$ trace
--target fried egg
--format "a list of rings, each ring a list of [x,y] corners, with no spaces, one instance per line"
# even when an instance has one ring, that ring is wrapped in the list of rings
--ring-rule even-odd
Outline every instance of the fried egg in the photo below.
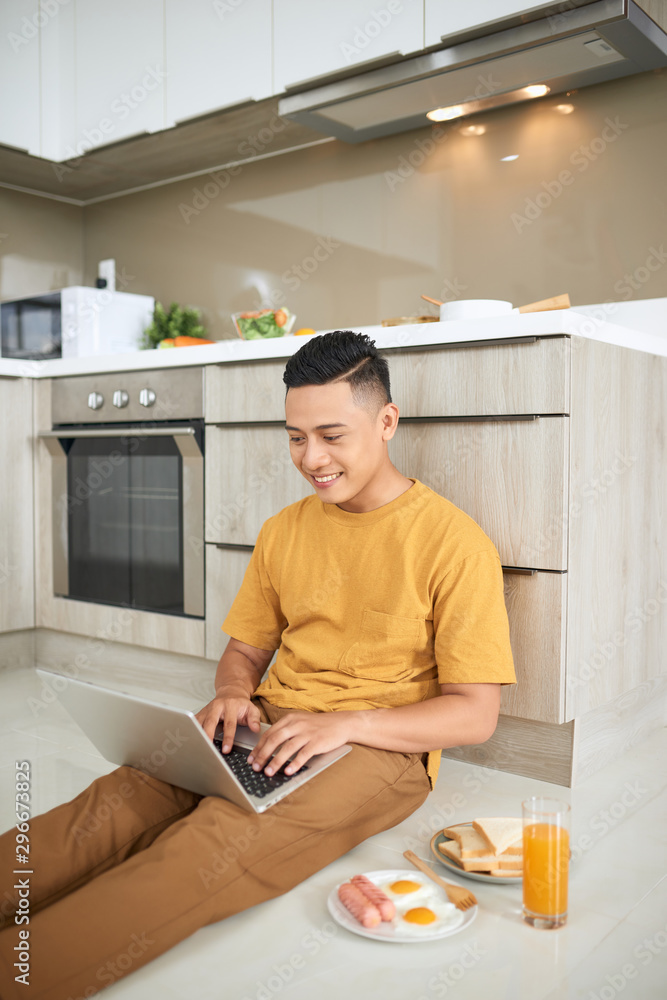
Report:
[[[423,900],[431,898],[433,894],[432,888],[419,881],[411,879],[399,879],[397,880],[383,884],[379,886],[389,898],[393,900],[397,907],[405,904],[404,908],[414,907]]]
[[[415,879],[398,879],[379,886],[391,898],[396,907],[396,915],[391,923],[399,934],[411,937],[429,936],[445,927],[454,928],[464,920],[464,914],[444,898],[442,894],[434,885]]]
[[[446,928],[454,928],[463,922],[464,914],[449,902],[435,901],[428,900],[428,905],[407,908],[404,912],[397,914],[395,928],[400,934],[412,937],[429,936]]]

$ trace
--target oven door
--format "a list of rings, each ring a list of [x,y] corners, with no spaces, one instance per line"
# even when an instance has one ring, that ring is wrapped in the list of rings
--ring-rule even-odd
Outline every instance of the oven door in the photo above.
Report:
[[[41,434],[53,458],[53,538],[54,594],[75,599],[177,615],[204,616],[203,473],[203,422],[193,421],[183,426],[64,428]]]

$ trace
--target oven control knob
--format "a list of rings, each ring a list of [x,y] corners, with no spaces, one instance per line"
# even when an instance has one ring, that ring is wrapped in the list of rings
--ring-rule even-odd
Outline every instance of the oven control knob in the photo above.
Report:
[[[88,400],[87,404],[90,409],[96,410],[101,408],[104,402],[104,398],[103,395],[97,392],[91,392],[88,396]]]
[[[114,390],[112,401],[114,406],[118,408],[122,408],[127,406],[129,402],[129,397],[128,393],[124,390]]]
[[[156,400],[156,393],[151,389],[145,388],[140,391],[139,398],[140,404],[145,407],[153,406]]]

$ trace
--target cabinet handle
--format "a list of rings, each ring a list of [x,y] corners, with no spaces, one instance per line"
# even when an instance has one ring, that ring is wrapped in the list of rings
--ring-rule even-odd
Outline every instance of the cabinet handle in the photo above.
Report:
[[[537,569],[509,566],[502,565],[502,570],[504,574],[533,575],[537,573]]]
[[[485,415],[465,415],[443,416],[409,416],[400,418],[400,423],[432,423],[436,422],[440,423],[451,422],[475,422],[479,423],[486,422],[536,421],[540,419],[541,414],[489,414]],[[553,414],[553,416],[562,416],[562,414]]]

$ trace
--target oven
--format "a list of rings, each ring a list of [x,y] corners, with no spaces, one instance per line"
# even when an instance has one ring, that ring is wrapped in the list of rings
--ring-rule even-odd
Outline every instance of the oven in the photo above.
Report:
[[[39,433],[52,459],[53,593],[66,598],[173,615],[204,617],[204,448],[203,367],[56,378],[52,380],[52,429]]]

